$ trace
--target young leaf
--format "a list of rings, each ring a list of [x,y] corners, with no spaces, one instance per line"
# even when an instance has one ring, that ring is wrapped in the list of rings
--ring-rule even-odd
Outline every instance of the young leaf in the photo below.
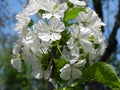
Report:
[[[68,62],[66,60],[54,59],[55,67],[55,71],[54,75],[55,73],[54,79],[55,77],[56,82],[60,83],[64,83],[65,81],[60,78],[60,69]]]
[[[78,15],[80,11],[84,11],[85,13],[85,8],[74,8],[65,12],[64,22],[67,22],[68,20],[75,19]]]
[[[54,59],[55,64],[58,69],[61,69],[67,62],[68,61],[64,60]]]
[[[33,22],[32,18],[28,24],[28,27],[30,27],[34,24],[34,20]]]
[[[101,83],[106,85],[112,89],[115,90],[120,90],[120,80],[119,80],[115,71],[112,66],[106,63],[102,62],[100,62],[93,64],[93,65],[86,68],[83,74],[83,77],[88,81],[93,80]]]

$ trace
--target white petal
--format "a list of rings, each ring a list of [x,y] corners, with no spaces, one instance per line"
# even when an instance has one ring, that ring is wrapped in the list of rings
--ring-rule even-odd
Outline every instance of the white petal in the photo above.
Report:
[[[71,35],[76,38],[78,38],[78,37],[80,33],[80,27],[79,26],[74,24],[74,25],[71,26]]]
[[[82,40],[81,43],[82,48],[83,48],[85,53],[95,53],[95,49],[92,47],[92,43],[86,40]]]
[[[51,37],[50,33],[38,33],[38,37],[43,41],[47,41],[46,42],[50,40],[51,38]]]
[[[88,15],[84,12],[80,12],[77,17],[78,18],[76,18],[79,23],[85,22],[86,21],[87,22]]]
[[[46,13],[45,15],[44,13],[42,17],[45,18],[50,19],[53,15],[50,13]]]
[[[42,66],[40,62],[36,57],[32,56],[31,57],[29,61],[30,62],[31,62],[32,71],[32,75],[37,79],[41,79],[43,76],[43,72],[42,68],[41,70]]]
[[[74,42],[74,38],[71,37],[67,42],[68,47],[71,49],[75,46],[76,46]]]
[[[65,28],[64,23],[54,17],[50,20],[51,22],[50,21],[51,29],[52,27],[53,31],[58,32],[63,32],[61,31],[65,30]]]
[[[55,17],[59,20],[61,19],[61,16],[59,14],[55,13],[54,16]]]
[[[71,75],[72,73],[71,77],[72,75],[72,79],[79,79],[81,77],[82,73],[79,69],[73,67],[72,70]]]
[[[20,13],[19,12],[16,16],[16,20],[17,18],[18,22],[15,27],[15,31],[18,31],[19,34],[23,34],[23,32],[25,32],[28,24],[30,20],[29,16],[27,15],[29,14],[24,11]]]
[[[65,80],[69,80],[70,78],[71,68],[69,64],[67,64],[61,69],[60,70],[61,74],[60,72],[60,77]]]
[[[36,36],[34,32],[32,31],[30,31],[26,36],[25,40],[27,41],[25,43],[27,44],[34,43],[35,38],[36,40],[35,36]]]
[[[37,79],[41,79],[43,76],[43,72],[41,71],[36,71],[38,70],[32,72],[32,76],[36,78]]]
[[[71,55],[74,56],[79,57],[79,47],[78,49],[77,45],[74,44],[72,49],[71,50]]]
[[[37,73],[35,77],[37,79],[41,79],[42,78],[42,74],[41,73]]]
[[[38,12],[40,8],[41,3],[40,5],[41,2],[40,1],[42,0],[29,0],[29,2],[26,8],[24,9],[30,14],[28,15],[32,15]]]
[[[15,55],[19,54],[20,50],[22,45],[20,41],[18,41],[14,48],[12,52],[14,53],[12,54],[17,54]]]
[[[84,60],[79,61],[73,65],[76,67],[79,68],[83,68],[86,63],[86,62],[85,58]]]
[[[103,24],[103,23],[99,17],[98,17],[97,13],[93,10],[89,8],[86,8],[87,13],[83,12],[80,12],[77,18],[77,22],[78,21],[80,25],[82,25],[86,27],[93,27],[97,29],[99,29]],[[90,17],[90,18],[89,19],[89,17]],[[84,23],[83,24],[83,22],[84,22]]]
[[[49,29],[48,25],[43,21],[41,19],[38,23],[33,26],[33,31],[35,31],[35,33],[42,33],[45,32],[43,33],[50,31],[47,29]]]
[[[61,39],[61,35],[58,33],[52,33],[50,37],[52,41],[60,40]]]
[[[89,37],[95,34],[94,30],[97,31],[94,29],[93,31],[93,29],[86,27],[81,27],[80,30],[79,36],[77,36],[81,39],[88,40]]]
[[[84,1],[74,0],[69,0],[70,2],[76,5],[81,6],[86,6],[86,3]]]
[[[41,0],[41,3],[40,8],[46,11],[51,12],[52,12],[55,5],[56,5],[54,1],[52,0]]]
[[[76,59],[72,59],[71,61],[70,59],[70,64],[72,64],[72,65],[76,63],[78,60]]]
[[[14,58],[16,59],[11,59],[11,63],[15,69],[16,68],[20,73],[21,71],[21,62],[19,58]]]
[[[60,18],[63,18],[64,17],[64,13],[67,9],[67,4],[65,3],[63,3],[59,5],[57,10],[56,13],[58,16],[55,17],[58,18],[56,17]]]

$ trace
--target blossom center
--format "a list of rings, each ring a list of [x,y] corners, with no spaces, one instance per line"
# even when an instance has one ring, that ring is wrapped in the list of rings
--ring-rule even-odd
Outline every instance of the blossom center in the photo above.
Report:
[[[84,26],[88,26],[90,23],[87,21],[83,21],[81,22]]]

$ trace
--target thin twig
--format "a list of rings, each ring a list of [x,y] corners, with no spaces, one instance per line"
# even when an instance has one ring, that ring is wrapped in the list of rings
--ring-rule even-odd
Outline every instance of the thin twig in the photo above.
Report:
[[[55,51],[56,53],[56,49],[57,48],[53,47],[50,54],[51,54],[50,61],[50,71],[48,79],[48,90],[53,90],[53,83],[54,71],[55,64],[54,63],[54,58],[56,55]]]

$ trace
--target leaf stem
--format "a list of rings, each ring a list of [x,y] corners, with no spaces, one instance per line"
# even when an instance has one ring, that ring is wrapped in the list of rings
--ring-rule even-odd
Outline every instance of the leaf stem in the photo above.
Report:
[[[65,60],[67,60],[67,59],[64,55],[60,49],[58,42],[56,43],[57,47],[57,48],[60,53]]]

